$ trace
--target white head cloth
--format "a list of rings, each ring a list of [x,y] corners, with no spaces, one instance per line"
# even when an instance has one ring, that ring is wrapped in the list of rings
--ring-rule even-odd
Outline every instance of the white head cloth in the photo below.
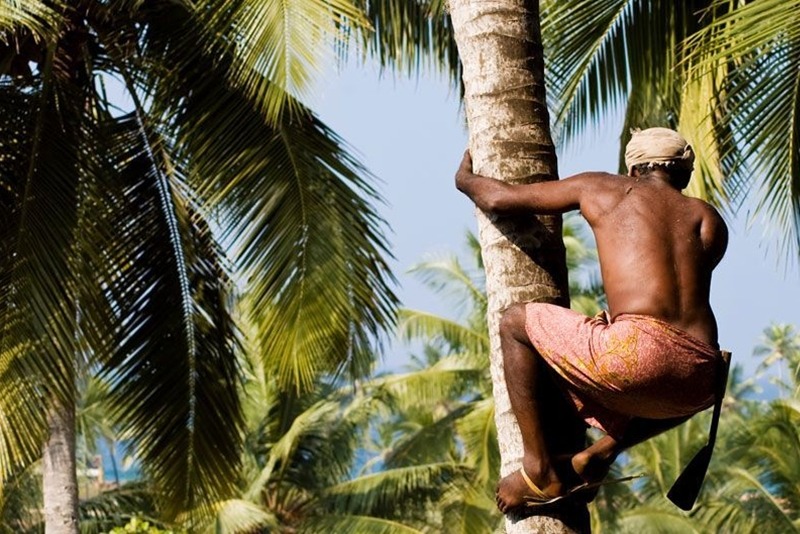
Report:
[[[625,159],[626,165],[629,171],[633,166],[641,164],[658,165],[677,165],[692,170],[695,156],[691,147],[683,137],[677,132],[667,128],[656,127],[643,130],[636,129],[632,131],[632,136],[626,148]]]

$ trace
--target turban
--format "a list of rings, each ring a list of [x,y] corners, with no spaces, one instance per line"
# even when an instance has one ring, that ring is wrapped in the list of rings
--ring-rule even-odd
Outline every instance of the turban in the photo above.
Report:
[[[692,148],[680,134],[667,128],[656,127],[643,130],[632,130],[632,136],[626,148],[625,157],[625,162],[629,171],[633,166],[641,164],[660,165],[675,165],[692,170],[695,156]]]

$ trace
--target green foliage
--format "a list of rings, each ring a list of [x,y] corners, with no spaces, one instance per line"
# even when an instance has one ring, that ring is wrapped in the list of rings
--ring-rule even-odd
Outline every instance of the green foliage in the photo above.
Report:
[[[797,1],[767,0],[755,2],[732,2],[728,0],[705,0],[693,2],[622,0],[554,0],[542,3],[542,21],[550,100],[554,113],[556,134],[564,139],[574,139],[590,125],[602,129],[603,117],[610,111],[625,110],[625,119],[621,139],[620,169],[624,169],[622,154],[632,127],[666,126],[680,130],[693,146],[697,157],[689,193],[735,211],[749,198],[754,198],[758,213],[772,223],[788,257],[795,257],[800,243],[800,151],[798,145],[800,38],[800,5]]]
[[[380,201],[367,171],[349,154],[347,145],[296,99],[309,85],[321,44],[338,37],[345,17],[352,28],[366,20],[350,2],[292,2],[291,6],[243,0],[190,2],[16,1],[0,2],[0,223],[0,389],[0,488],[6,485],[40,455],[45,430],[42,408],[55,399],[74,404],[85,385],[102,384],[106,407],[99,413],[94,399],[79,411],[87,450],[97,428],[130,441],[148,479],[158,491],[158,513],[171,518],[212,516],[215,504],[233,496],[242,453],[241,367],[237,359],[243,343],[234,303],[240,291],[255,299],[248,318],[255,326],[256,346],[284,389],[311,388],[319,375],[366,376],[373,362],[375,341],[392,321],[396,300],[391,290],[382,222],[371,205]],[[123,96],[109,94],[108,85],[116,85]]]
[[[148,522],[137,518],[133,518],[123,527],[116,527],[110,530],[108,534],[178,534],[177,531],[169,530],[163,530],[152,525]]]

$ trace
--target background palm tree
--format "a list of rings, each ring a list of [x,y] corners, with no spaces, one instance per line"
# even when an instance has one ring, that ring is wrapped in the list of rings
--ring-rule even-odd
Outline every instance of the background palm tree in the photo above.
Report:
[[[758,370],[773,370],[777,368],[777,376],[772,375],[771,379],[778,387],[782,396],[798,396],[798,389],[800,385],[800,335],[792,324],[773,324],[763,330],[761,343],[754,348],[753,355],[763,359]],[[789,376],[784,376],[785,372]]]
[[[44,500],[50,526],[62,522],[66,532],[75,532],[76,502],[75,480],[73,427],[76,378],[81,372],[100,373],[111,387],[112,418],[135,444],[143,467],[161,491],[159,503],[169,517],[184,511],[202,513],[232,491],[240,454],[241,411],[237,387],[241,376],[235,357],[240,342],[231,308],[234,281],[257,300],[254,315],[266,359],[284,386],[307,387],[316,374],[342,371],[361,376],[371,367],[373,340],[390,321],[395,300],[390,290],[381,222],[369,203],[378,200],[364,169],[347,153],[344,143],[293,96],[303,91],[319,43],[331,36],[344,16],[354,25],[364,18],[347,2],[302,2],[277,12],[261,2],[125,2],[115,4],[86,0],[77,2],[4,2],[0,5],[2,144],[3,257],[0,298],[3,321],[0,374],[4,395],[0,403],[0,476],[7,481],[35,460],[49,434],[46,474],[45,493],[67,501]],[[131,101],[122,111],[106,89],[113,81]],[[47,493],[49,474],[64,474],[59,492]]]

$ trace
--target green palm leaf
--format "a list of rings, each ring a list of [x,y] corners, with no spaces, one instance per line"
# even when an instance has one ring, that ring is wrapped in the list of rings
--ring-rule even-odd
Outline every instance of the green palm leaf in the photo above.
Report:
[[[335,513],[313,518],[306,520],[300,528],[298,532],[311,534],[322,532],[357,532],[361,534],[421,534],[426,531],[406,525],[401,521],[369,516],[350,514]]]
[[[74,357],[76,350],[77,321],[75,264],[72,257],[77,217],[78,172],[80,156],[82,96],[62,85],[52,67],[52,45],[49,58],[33,91],[22,90],[4,81],[0,86],[2,94],[4,142],[15,148],[2,161],[3,202],[2,261],[0,268],[0,372],[9,389],[22,396],[15,399],[6,397],[4,409],[14,410],[22,398],[39,406],[55,401],[70,404],[74,396]],[[34,460],[37,440],[41,443],[43,418],[25,409],[3,413],[3,418],[17,427],[6,427],[0,441],[0,479],[15,467]]]
[[[210,533],[221,534],[258,531],[256,529],[273,529],[278,527],[278,522],[275,516],[262,508],[250,502],[238,499],[230,499],[215,505],[216,515],[214,522],[202,531]]]
[[[443,490],[449,486],[468,479],[471,471],[465,467],[450,463],[429,463],[424,465],[390,469],[375,473],[367,474],[326,488],[318,504],[328,510],[349,513],[391,516],[397,507],[406,506],[420,511],[425,503],[441,494]]]
[[[120,320],[116,350],[103,362],[112,387],[114,414],[122,429],[135,443],[146,470],[158,481],[173,510],[194,509],[215,501],[230,492],[239,457],[240,408],[235,386],[239,375],[233,354],[237,344],[236,331],[230,316],[229,287],[219,248],[185,192],[180,161],[172,159],[166,141],[146,126],[140,111],[111,121],[105,128],[111,167],[115,172],[113,200],[116,204],[109,227],[115,229],[107,254],[116,268],[107,269],[107,296]]]
[[[82,499],[80,503],[81,525],[81,532],[86,534],[107,532],[116,527],[124,527],[133,518],[145,519],[152,524],[160,524],[155,518],[157,511],[157,507],[154,501],[152,488],[142,483],[129,483],[119,488],[108,490],[87,498]]]
[[[288,106],[290,111],[303,112],[296,99],[303,100],[319,70],[333,61],[336,47],[346,36],[345,27],[363,28],[367,23],[361,11],[349,0],[308,0],[289,2],[265,2],[257,0],[213,1],[214,6],[197,13],[207,30],[207,36],[226,46],[236,60],[230,72],[230,79],[235,86],[242,88],[252,101],[257,103],[265,117],[273,123],[279,123],[284,108]]]
[[[421,426],[410,432],[394,440],[390,449],[382,454],[382,469],[418,465],[433,461],[453,455],[453,447],[455,443],[454,423],[471,408],[466,405],[454,409],[432,423]]]
[[[340,478],[348,469],[364,427],[374,415],[376,399],[369,396],[359,395],[349,398],[341,391],[322,398],[310,406],[291,417],[286,428],[270,428],[276,435],[270,436],[271,442],[258,474],[250,480],[244,496],[249,500],[255,500],[258,494],[273,480],[279,480],[284,477],[297,486],[307,485],[313,490]],[[314,472],[313,465],[320,465],[320,472]],[[285,406],[274,408],[285,410]],[[347,401],[345,410],[342,404]]]
[[[468,413],[457,422],[458,433],[463,441],[464,451],[464,462],[475,470],[475,478],[477,482],[487,485],[492,484],[499,476],[500,459],[496,428],[494,420],[495,412],[494,399],[488,396],[475,402]]]
[[[425,285],[434,292],[440,293],[452,300],[456,310],[467,310],[474,315],[480,315],[481,310],[485,310],[487,301],[482,281],[482,273],[469,273],[455,256],[440,258],[419,263],[409,268],[409,273],[413,274]]]
[[[462,350],[470,354],[486,354],[488,347],[488,339],[486,333],[482,331],[476,331],[456,321],[441,317],[431,313],[414,310],[404,309],[399,312],[398,334],[401,338],[407,341],[426,339],[433,343],[440,340],[453,350]]]
[[[460,86],[461,71],[450,19],[446,11],[446,0],[424,0],[411,2],[404,0],[355,0],[354,2],[364,13],[371,25],[370,31],[360,31],[365,50],[378,59],[381,66],[385,68],[389,67],[410,74],[417,72],[423,67],[439,69],[448,75],[454,86]]]
[[[238,252],[234,260],[254,301],[253,312],[259,349],[283,387],[309,388],[316,375],[346,371],[352,376],[365,376],[372,365],[374,340],[391,321],[396,300],[389,287],[391,277],[383,256],[387,253],[381,221],[369,203],[381,200],[368,182],[370,175],[348,152],[342,140],[297,102],[295,113],[283,115],[278,123],[268,123],[258,109],[260,104],[241,90],[231,89],[228,82],[237,58],[219,47],[206,51],[195,46],[204,39],[204,28],[177,7],[166,6],[151,15],[145,60],[167,67],[165,76],[137,79],[145,94],[154,94],[154,113],[165,118],[177,133],[178,143],[192,162],[190,185],[205,202],[203,207],[214,215],[226,246]],[[192,62],[175,63],[174,47],[185,52]]]
[[[2,489],[0,493],[0,534],[12,534],[40,532],[43,519],[43,515],[41,507],[42,497],[41,478],[38,472],[41,467],[40,463],[36,462],[20,470],[3,480]]]
[[[740,173],[753,173],[764,181],[759,190],[758,208],[779,228],[783,248],[800,245],[800,161],[800,103],[800,78],[797,74],[800,64],[800,4],[796,0],[786,1],[765,0],[746,4],[717,19],[690,42],[699,70],[707,70],[723,60],[736,67],[726,84],[725,115],[722,119],[730,124],[742,147],[743,157],[751,162],[751,169],[742,169]],[[750,187],[749,176],[740,176],[740,188]],[[716,0],[715,6],[726,4]]]
[[[628,87],[627,48],[625,39],[637,17],[637,2],[626,0],[603,2],[569,2],[551,1],[544,4],[542,10],[543,43],[552,80],[548,87],[552,101],[556,103],[555,123],[558,131],[562,129],[565,136],[575,135],[589,124],[597,125],[602,111],[619,105]]]
[[[642,506],[630,509],[626,512],[617,525],[620,533],[676,534],[700,534],[706,532],[690,518],[671,510]]]
[[[63,9],[64,3],[57,0],[49,2],[45,2],[38,0],[1,0],[0,5],[0,33],[10,32],[5,37],[24,28],[38,39],[46,38],[48,34],[60,21],[59,10]],[[0,47],[0,51],[10,43],[5,42]]]
[[[476,364],[473,358],[455,355],[440,359],[431,367],[405,374],[390,374],[373,380],[370,386],[382,388],[392,394],[395,404],[402,408],[411,406],[430,405],[444,399],[452,399],[471,392],[475,392],[475,384],[485,378],[486,369]]]

